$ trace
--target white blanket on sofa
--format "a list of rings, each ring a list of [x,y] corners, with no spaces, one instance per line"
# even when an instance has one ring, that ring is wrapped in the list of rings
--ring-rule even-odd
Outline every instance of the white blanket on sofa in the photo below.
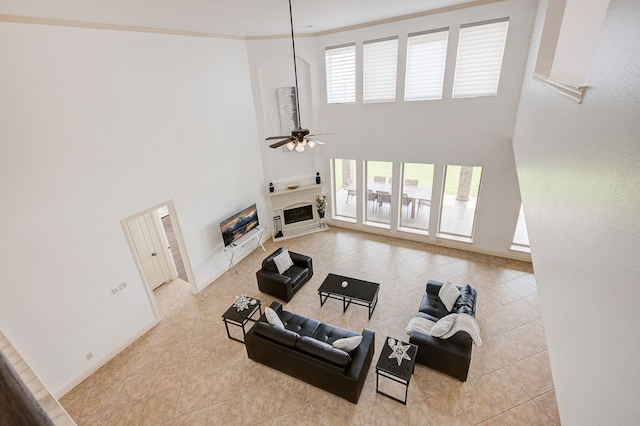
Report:
[[[464,331],[470,335],[474,343],[478,347],[482,345],[482,341],[480,335],[479,326],[475,318],[468,314],[462,313],[460,314],[454,313],[441,318],[431,329],[431,335],[445,339],[449,338],[459,331]]]

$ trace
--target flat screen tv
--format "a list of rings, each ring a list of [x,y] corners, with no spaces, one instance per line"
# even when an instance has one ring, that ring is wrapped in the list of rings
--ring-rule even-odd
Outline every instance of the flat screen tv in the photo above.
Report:
[[[251,230],[259,226],[259,222],[256,204],[254,204],[238,212],[220,223],[220,227],[225,247],[229,246]]]

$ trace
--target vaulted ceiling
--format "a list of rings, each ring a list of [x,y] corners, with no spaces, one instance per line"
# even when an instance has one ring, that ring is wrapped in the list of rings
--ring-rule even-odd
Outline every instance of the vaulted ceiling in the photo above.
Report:
[[[0,21],[8,21],[115,27],[145,28],[179,32],[236,37],[256,37],[286,35],[290,32],[288,0],[52,0],[0,0]],[[440,10],[494,2],[499,0],[292,0],[295,32],[299,34],[308,33],[320,33],[408,16],[432,13]]]

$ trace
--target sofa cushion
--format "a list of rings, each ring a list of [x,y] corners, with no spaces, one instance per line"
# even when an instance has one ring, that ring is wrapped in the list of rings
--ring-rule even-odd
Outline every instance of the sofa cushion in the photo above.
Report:
[[[311,337],[303,336],[296,341],[296,348],[305,353],[333,364],[340,367],[346,367],[351,361],[351,357],[347,352],[333,347],[329,344],[319,341]]]
[[[262,336],[288,347],[295,347],[296,341],[300,338],[299,334],[289,330],[276,327],[264,322],[257,322],[254,327],[255,333]]]
[[[277,267],[278,273],[282,274],[286,271],[292,266],[293,266],[293,262],[289,253],[286,249],[272,259]]]
[[[290,313],[287,311],[283,311],[282,318],[281,318],[284,324],[286,329],[293,331],[297,333],[302,336],[312,336],[318,327],[320,322],[314,319],[306,317],[301,315]]]
[[[461,294],[460,290],[455,286],[448,277],[437,294],[449,312],[453,310],[455,304]]]
[[[281,275],[288,277],[292,280],[292,285],[296,285],[304,281],[308,275],[308,268],[303,268],[299,266],[293,265]]]
[[[340,349],[347,352],[350,352],[356,349],[362,341],[363,337],[361,334],[356,336],[348,337],[335,340],[332,345],[335,348]]]
[[[273,326],[278,328],[283,329],[285,328],[283,323],[276,312],[271,308],[266,306],[265,311],[265,316],[269,324]]]
[[[316,340],[332,345],[334,341],[343,338],[350,337],[358,335],[356,332],[328,324],[322,323],[318,327],[312,336]]]

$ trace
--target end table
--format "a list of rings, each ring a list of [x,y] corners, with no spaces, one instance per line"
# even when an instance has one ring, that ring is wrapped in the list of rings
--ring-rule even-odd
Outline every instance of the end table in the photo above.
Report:
[[[246,334],[245,326],[248,321],[256,322],[257,320],[253,318],[254,314],[259,311],[259,316],[262,316],[261,303],[260,299],[251,299],[251,303],[244,309],[239,311],[234,303],[222,316],[225,326],[228,338],[239,342],[244,343],[244,337]],[[231,324],[242,328],[243,341],[230,335],[228,324]],[[254,300],[256,302],[251,304]]]
[[[404,342],[388,336],[384,344],[376,366],[376,392],[384,395],[394,400],[402,403],[406,406],[408,395],[408,389],[411,377],[414,371],[416,355],[418,347],[413,344]],[[405,386],[405,393],[404,400],[402,400],[379,390],[379,377],[383,377]]]

